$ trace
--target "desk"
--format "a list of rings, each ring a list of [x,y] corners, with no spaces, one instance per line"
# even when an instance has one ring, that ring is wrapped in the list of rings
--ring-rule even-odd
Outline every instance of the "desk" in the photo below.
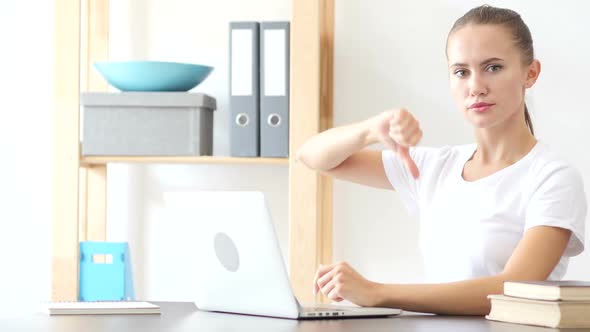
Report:
[[[219,331],[319,332],[342,331],[350,332],[359,331],[403,331],[420,332],[424,331],[449,332],[533,332],[559,331],[560,330],[488,321],[481,317],[442,316],[408,313],[395,317],[364,319],[346,319],[301,321],[198,311],[193,303],[155,302],[161,306],[162,314],[158,315],[57,316],[51,316],[41,313],[31,313],[0,320],[0,331],[95,332],[152,331],[174,332]],[[569,332],[589,331],[587,329],[562,329]]]

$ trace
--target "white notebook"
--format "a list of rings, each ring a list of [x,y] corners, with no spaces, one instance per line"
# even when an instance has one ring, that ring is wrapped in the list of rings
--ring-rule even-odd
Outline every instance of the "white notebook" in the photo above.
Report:
[[[160,306],[148,302],[140,301],[101,301],[99,302],[52,302],[44,304],[43,310],[50,315],[79,315],[88,314],[92,315],[113,314],[160,314]]]

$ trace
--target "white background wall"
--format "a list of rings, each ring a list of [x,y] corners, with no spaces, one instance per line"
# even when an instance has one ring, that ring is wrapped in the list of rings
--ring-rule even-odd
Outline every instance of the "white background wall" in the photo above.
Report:
[[[51,105],[53,77],[53,1],[22,2],[14,0],[0,2],[0,39],[3,43],[0,55],[0,155],[0,262],[0,316],[18,310],[47,297],[49,289],[49,241],[51,206],[51,132],[52,110]]]
[[[0,3],[0,35],[5,44],[0,55],[0,91],[3,117],[0,123],[0,150],[3,156],[0,165],[0,256],[3,262],[0,277],[0,310],[15,310],[49,296],[49,237],[51,209],[51,112],[53,57],[53,2],[42,1],[22,2],[13,0]],[[391,107],[406,106],[420,119],[425,134],[422,145],[458,144],[472,141],[472,132],[451,101],[444,52],[446,35],[455,19],[480,2],[472,1],[340,1],[336,0],[335,80],[335,126],[359,121]],[[287,166],[218,166],[204,165],[128,166],[109,167],[109,240],[128,240],[131,244],[138,297],[154,300],[191,300],[186,288],[198,268],[191,262],[190,241],[193,229],[168,218],[162,199],[163,191],[203,189],[257,189],[266,193],[284,255],[287,247]],[[208,64],[217,67],[212,75],[195,90],[217,97],[218,105],[215,120],[215,154],[228,155],[228,112],[227,67],[228,22],[232,20],[287,20],[290,16],[290,4],[288,0],[160,1],[111,1],[111,58],[181,61]],[[507,6],[520,12],[532,31],[537,54],[543,65],[541,77],[527,98],[538,137],[552,146],[582,171],[586,188],[590,188],[590,160],[584,144],[590,137],[585,129],[590,118],[584,97],[588,86],[590,47],[585,37],[590,35],[590,26],[586,17],[590,3],[570,0],[557,3],[550,1],[488,1],[494,5]],[[411,282],[423,280],[423,268],[417,248],[417,222],[408,216],[394,193],[336,181],[334,193],[334,259],[348,261],[367,277],[378,281]],[[588,251],[571,261],[567,278],[590,280],[590,255]]]

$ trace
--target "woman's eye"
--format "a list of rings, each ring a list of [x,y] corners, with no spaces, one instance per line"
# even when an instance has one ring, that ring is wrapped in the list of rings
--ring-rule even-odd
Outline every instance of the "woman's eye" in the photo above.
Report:
[[[487,67],[486,70],[490,72],[494,72],[498,71],[503,67],[500,65],[491,65]]]
[[[454,72],[455,76],[460,77],[464,77],[466,75],[466,71],[464,70],[457,70]]]

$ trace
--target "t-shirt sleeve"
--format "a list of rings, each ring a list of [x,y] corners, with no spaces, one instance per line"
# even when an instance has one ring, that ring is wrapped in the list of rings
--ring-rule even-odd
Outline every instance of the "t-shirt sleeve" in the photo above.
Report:
[[[535,226],[552,226],[570,230],[572,234],[566,249],[564,255],[569,257],[579,255],[584,249],[585,223],[587,211],[586,197],[583,186],[583,181],[581,176],[572,166],[562,165],[549,170],[545,171],[537,188],[532,195],[526,211],[525,222],[525,231]]]
[[[421,173],[419,179],[414,179],[412,175],[399,155],[391,150],[383,150],[382,154],[382,158],[385,172],[389,181],[393,187],[398,193],[407,210],[410,215],[415,217],[419,215],[419,188],[418,188],[420,179],[423,175],[422,173],[424,160],[428,150],[428,148],[416,147],[409,150],[411,156]]]

